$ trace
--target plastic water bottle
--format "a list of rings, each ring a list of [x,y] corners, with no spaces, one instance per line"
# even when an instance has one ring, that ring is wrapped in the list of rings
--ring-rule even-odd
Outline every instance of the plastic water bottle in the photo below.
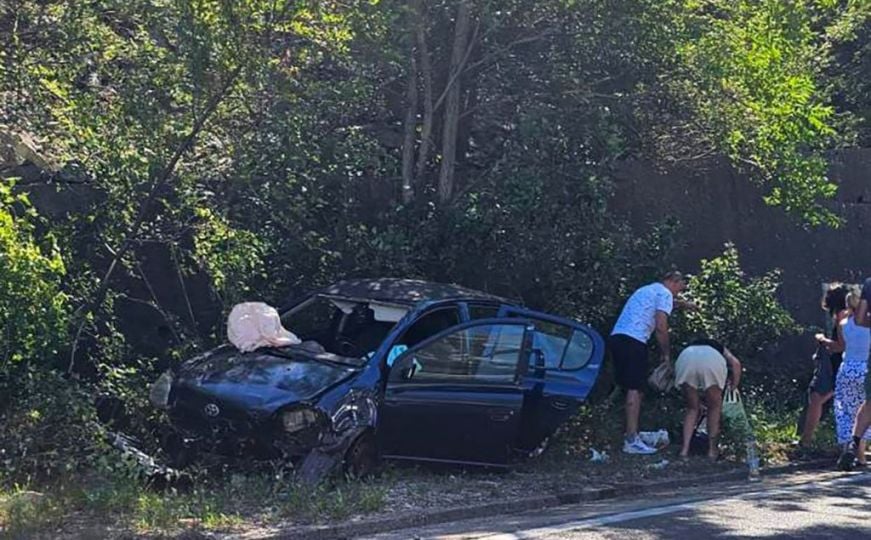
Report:
[[[759,459],[756,447],[756,441],[754,437],[749,437],[746,441],[746,462],[748,466],[749,475],[749,479],[752,483],[760,480],[760,474]]]

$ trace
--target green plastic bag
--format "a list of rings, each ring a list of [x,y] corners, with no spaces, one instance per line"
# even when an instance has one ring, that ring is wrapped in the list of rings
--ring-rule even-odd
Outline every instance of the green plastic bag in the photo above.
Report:
[[[736,388],[727,388],[724,394],[722,409],[722,416],[724,420],[724,426],[730,431],[732,431],[736,440],[742,440],[752,436],[752,430],[744,406],[740,393]]]

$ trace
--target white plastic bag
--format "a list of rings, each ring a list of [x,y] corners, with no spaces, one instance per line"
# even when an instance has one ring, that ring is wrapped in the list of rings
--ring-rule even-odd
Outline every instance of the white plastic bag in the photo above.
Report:
[[[275,308],[261,302],[249,302],[236,304],[228,317],[227,334],[231,343],[243,352],[249,352],[262,347],[280,347],[301,344],[300,339],[282,326],[279,315]]]
[[[644,443],[653,448],[662,448],[668,446],[670,442],[668,432],[664,428],[657,431],[642,431],[638,433],[639,437]]]
[[[594,448],[591,448],[591,455],[590,462],[597,463],[605,463],[609,461],[609,457],[606,451],[598,451]]]

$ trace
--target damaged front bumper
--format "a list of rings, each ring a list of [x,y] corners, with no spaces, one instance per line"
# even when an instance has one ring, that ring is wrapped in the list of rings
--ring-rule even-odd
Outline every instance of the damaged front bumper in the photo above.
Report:
[[[377,404],[374,392],[353,390],[338,399],[331,415],[312,403],[294,403],[270,414],[259,411],[237,409],[230,405],[217,402],[211,397],[173,385],[172,375],[166,372],[151,388],[150,396],[154,405],[166,409],[172,425],[172,434],[165,438],[164,448],[174,464],[184,465],[194,455],[205,452],[212,454],[259,459],[281,459],[297,467],[301,479],[308,483],[316,483],[345,466],[349,448],[366,433],[373,433],[377,422]]]

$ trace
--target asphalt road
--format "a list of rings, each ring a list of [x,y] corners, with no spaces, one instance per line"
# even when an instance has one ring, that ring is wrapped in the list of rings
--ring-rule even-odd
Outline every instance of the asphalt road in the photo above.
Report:
[[[409,529],[369,537],[378,540],[426,539],[431,540],[514,540],[534,538],[561,540],[630,538],[634,540],[669,538],[703,539],[722,538],[795,538],[832,539],[871,538],[871,473],[844,473],[818,472],[766,479],[760,483],[739,482],[695,487],[678,492],[647,493],[642,496],[560,507],[549,510],[471,520],[417,529]]]

